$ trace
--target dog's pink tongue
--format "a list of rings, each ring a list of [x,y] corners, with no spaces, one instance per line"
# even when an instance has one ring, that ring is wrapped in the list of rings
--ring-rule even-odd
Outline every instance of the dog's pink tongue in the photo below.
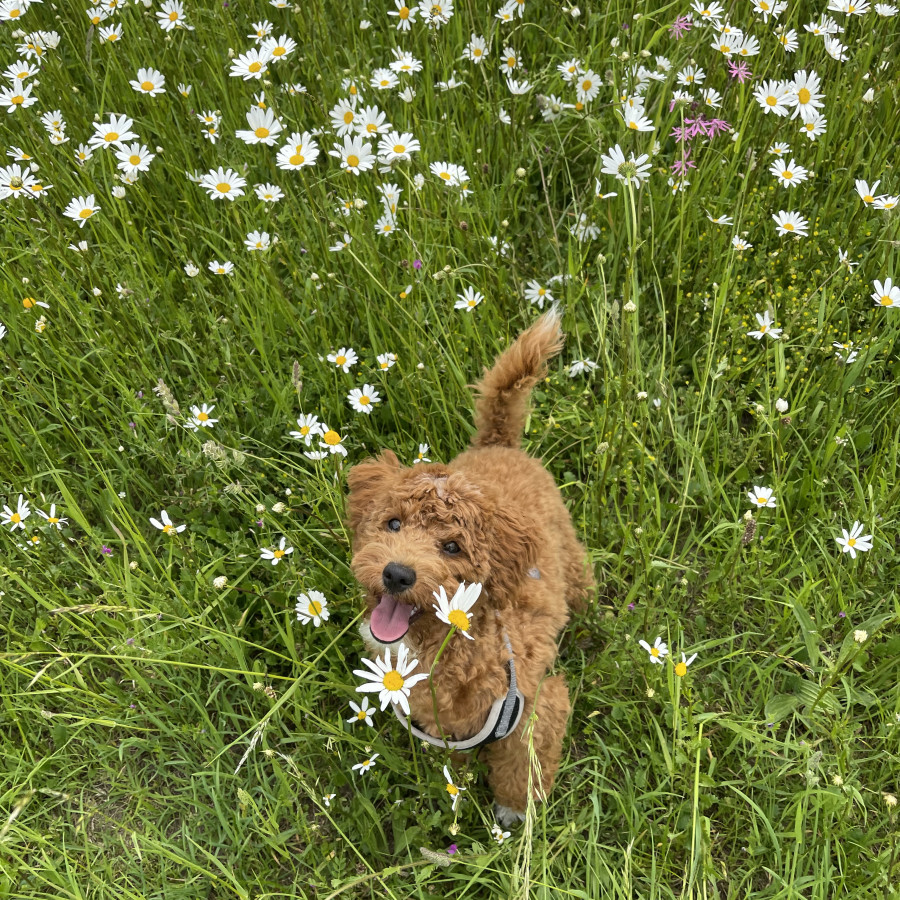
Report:
[[[409,629],[409,619],[415,609],[412,605],[400,602],[393,594],[383,594],[379,603],[372,612],[370,620],[370,629],[375,638],[383,643],[391,643],[403,637]]]

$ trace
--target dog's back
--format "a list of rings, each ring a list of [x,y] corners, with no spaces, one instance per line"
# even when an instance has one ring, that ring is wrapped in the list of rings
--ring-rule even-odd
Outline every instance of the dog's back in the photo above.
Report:
[[[494,446],[520,448],[527,412],[528,399],[533,387],[547,375],[547,361],[561,350],[564,338],[560,329],[559,316],[555,310],[550,310],[520,336],[495,362],[475,388],[475,417],[476,433],[471,442],[473,449]]]

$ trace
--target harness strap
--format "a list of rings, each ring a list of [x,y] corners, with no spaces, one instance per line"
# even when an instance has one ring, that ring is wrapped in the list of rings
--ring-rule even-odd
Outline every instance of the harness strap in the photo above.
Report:
[[[517,685],[514,657],[507,631],[504,626],[502,634],[508,654],[508,668],[509,688],[506,695],[494,701],[485,724],[478,733],[467,739],[458,741],[443,739],[431,735],[414,725],[410,717],[405,714],[396,702],[390,704],[396,716],[408,731],[416,737],[434,746],[461,751],[470,750],[503,739],[513,732],[517,726],[524,710],[525,700]]]

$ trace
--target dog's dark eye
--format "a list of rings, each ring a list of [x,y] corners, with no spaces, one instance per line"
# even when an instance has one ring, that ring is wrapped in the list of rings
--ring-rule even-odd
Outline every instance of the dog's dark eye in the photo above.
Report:
[[[387,528],[389,531],[396,532],[400,530],[401,524],[400,520],[396,518],[391,518],[387,524]]]
[[[460,551],[461,548],[459,546],[456,542],[451,541],[443,544],[443,551],[451,555],[457,555]]]

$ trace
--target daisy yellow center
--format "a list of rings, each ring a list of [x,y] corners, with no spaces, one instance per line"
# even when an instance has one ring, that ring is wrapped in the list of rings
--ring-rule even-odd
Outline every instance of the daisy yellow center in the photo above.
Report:
[[[388,79],[382,79],[380,82],[380,86],[384,87],[388,86],[389,82]]]
[[[359,720],[363,720],[365,719],[367,714],[365,710],[360,710],[357,714],[357,719]],[[311,603],[310,609],[312,609],[312,605]]]
[[[36,545],[40,543],[40,537],[36,535],[35,535],[30,538],[31,544]]]
[[[304,436],[310,433],[310,426],[302,426],[300,429],[300,434]]]
[[[228,193],[231,189],[231,185],[225,182],[221,182],[216,185],[216,190],[223,194]]]
[[[117,40],[118,36],[119,35],[115,32],[111,32],[109,35],[108,40],[113,41]]]
[[[807,131],[813,131],[815,127],[814,123],[809,123],[804,126],[805,127]]]
[[[850,5],[848,8],[848,13],[854,13],[856,8],[855,5]]]
[[[254,133],[257,138],[263,139],[269,136],[270,132],[267,128],[261,126],[255,129]]]
[[[176,11],[171,11],[168,15],[169,21],[177,21],[178,17],[178,12]]]
[[[634,129],[632,130],[637,130],[638,126],[636,122],[632,121],[629,124],[629,128]]]
[[[659,657],[660,653],[658,648],[656,647],[652,647],[650,651],[650,655],[653,657]]]
[[[272,55],[278,57],[284,55],[286,52],[286,48],[279,46],[272,51]]]
[[[397,670],[392,669],[383,676],[382,682],[384,687],[390,691],[399,691],[403,686],[404,682],[403,678]]]
[[[542,288],[539,288],[537,294],[542,297],[546,295],[546,289]]]
[[[452,796],[456,796],[459,792],[459,788],[451,783],[447,783],[446,788],[447,792]]]
[[[448,181],[452,178],[451,177],[450,173],[446,172],[441,172],[440,174],[439,172],[439,177],[444,180]]]
[[[592,86],[592,82],[589,80],[585,80],[582,84],[582,90],[586,91],[590,90]]]
[[[775,106],[777,103],[777,98],[771,95],[769,95],[766,99],[766,103],[770,106]]]
[[[381,369],[387,369],[388,367],[388,363],[384,362],[380,364]]]
[[[209,419],[209,415],[205,412],[200,412],[197,416],[198,420],[201,421],[206,421]]]
[[[359,159],[355,154],[350,154],[347,158],[347,163],[348,167],[355,167],[359,165]]]
[[[516,60],[515,57],[511,56],[507,58],[507,63],[508,67],[513,68],[514,68],[516,64]]]
[[[354,118],[354,114],[351,110],[347,110],[343,115],[343,119],[344,123],[348,125],[352,123]]]
[[[482,52],[481,48],[474,48],[472,52],[473,52],[473,56],[478,57],[482,56]]]
[[[680,677],[684,677],[687,671],[687,666],[684,662],[680,662],[675,665],[674,671],[676,675]]]
[[[21,517],[18,513],[14,513],[11,518],[11,522],[14,524],[21,522]]]
[[[248,70],[253,73],[259,72],[263,66],[259,61],[255,61],[249,65]]]
[[[363,395],[360,396],[358,401],[360,405],[368,405],[372,402],[368,396]]]
[[[863,197],[864,202],[869,203],[874,202],[874,197],[870,194],[868,194]]]
[[[581,111],[584,109],[584,105],[580,101],[575,103],[575,110],[577,111]]]
[[[468,631],[470,624],[469,616],[462,610],[457,609],[455,610],[451,610],[448,616],[450,623],[462,631]]]
[[[18,9],[14,9],[9,12],[10,18],[15,18],[19,16],[21,11]]]
[[[11,104],[16,105],[23,103],[25,99],[23,95],[16,95],[11,98]]]
[[[473,299],[471,299],[467,301],[469,307],[473,307],[476,305],[476,301]]]
[[[761,325],[759,329],[761,333],[765,333],[768,329],[768,325]]]
[[[371,134],[377,132],[377,125],[373,123],[368,123],[366,126],[366,131]]]
[[[404,144],[396,144],[393,148],[393,152],[399,154],[405,153],[406,149]]]
[[[353,96],[357,94],[357,89],[355,85],[351,85],[348,92]]]
[[[22,80],[28,77],[29,73],[27,70],[22,70],[24,71],[19,72],[16,77],[21,80]]]
[[[321,614],[323,608],[321,603],[312,599],[309,604],[309,611],[313,616],[317,616]]]
[[[757,498],[757,503],[760,504],[764,504],[767,502],[765,497],[759,496]]]
[[[847,544],[850,547],[855,547],[856,545],[856,539],[852,537],[848,539]]]
[[[130,165],[137,166],[141,161],[141,156],[132,154],[129,158]]]
[[[153,82],[149,81],[145,81],[140,84],[143,91],[152,91],[155,86]]]
[[[326,444],[330,446],[335,446],[340,444],[341,440],[340,435],[336,432],[332,430],[327,430],[323,436],[323,439]]]
[[[398,10],[398,16],[402,19],[406,19],[410,16],[410,11],[408,7],[404,6]]]
[[[48,517],[47,521],[51,524],[56,524],[60,522],[59,518],[50,516],[52,517]]]
[[[36,301],[33,298],[27,297],[23,299],[23,308],[29,309],[34,306]]]
[[[793,173],[789,170],[785,170],[782,174],[785,179],[790,179],[793,177]]]
[[[85,219],[91,216],[94,211],[90,208],[83,208],[79,213],[79,218]]]
[[[761,9],[765,11],[769,10],[769,5],[764,1],[766,0],[760,0],[760,1],[759,5]]]
[[[275,559],[279,559],[283,557],[285,555],[285,551],[281,549],[276,549],[278,550],[273,551],[273,556]]]
[[[887,306],[892,305],[892,301],[889,295],[883,295],[880,299],[881,305]]]
[[[799,90],[798,95],[799,102],[802,104],[806,104],[810,102],[811,96],[811,92],[806,88],[804,87]]]
[[[345,365],[347,361],[346,357],[342,355],[338,355],[335,359],[336,366],[341,366]]]
[[[792,231],[794,230],[794,225],[791,223],[785,223],[783,226],[785,230]]]
[[[731,50],[730,46],[725,44],[721,44],[723,45],[720,45],[720,51],[723,53],[729,53]]]
[[[112,131],[103,136],[106,142],[113,142],[119,139],[119,133]]]
[[[298,152],[290,157],[289,161],[291,165],[295,165],[297,166],[302,165],[305,161],[305,157]]]
[[[168,524],[163,527],[162,531],[167,534],[171,534],[174,530],[174,526],[169,524]]]

